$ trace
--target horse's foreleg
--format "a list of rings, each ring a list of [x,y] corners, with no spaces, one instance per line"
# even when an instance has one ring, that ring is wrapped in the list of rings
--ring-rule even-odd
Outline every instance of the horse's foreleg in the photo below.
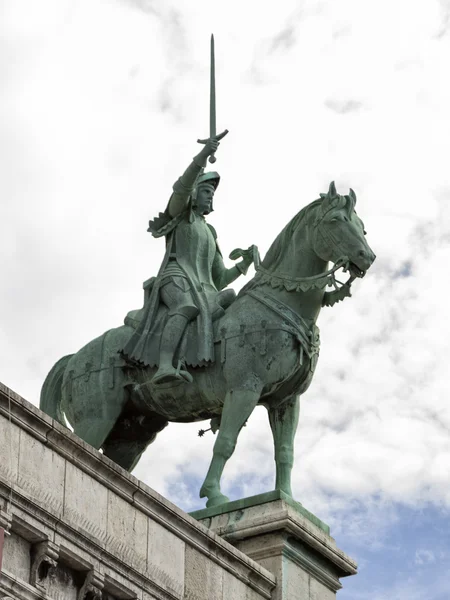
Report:
[[[275,451],[276,475],[276,479],[275,488],[282,491],[292,497],[291,482],[291,473],[293,465],[293,456],[294,450],[293,446],[299,417],[300,400],[297,396],[284,403],[279,407],[273,409],[269,407],[269,420],[273,435]]]
[[[256,391],[244,389],[227,392],[223,409],[218,436],[214,446],[212,461],[205,480],[200,491],[200,498],[207,496],[208,500],[206,506],[209,507],[225,503],[230,500],[220,492],[220,481],[224,467],[227,461],[233,454],[236,444],[239,432],[251,414],[258,402],[260,396],[261,388]]]

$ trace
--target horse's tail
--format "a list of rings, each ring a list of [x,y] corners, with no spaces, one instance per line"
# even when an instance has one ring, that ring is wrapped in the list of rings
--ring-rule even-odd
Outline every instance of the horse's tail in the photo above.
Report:
[[[64,373],[70,358],[74,355],[67,355],[60,359],[52,368],[46,378],[42,387],[40,398],[40,409],[54,419],[64,426],[66,426],[65,420],[61,408],[61,391]]]

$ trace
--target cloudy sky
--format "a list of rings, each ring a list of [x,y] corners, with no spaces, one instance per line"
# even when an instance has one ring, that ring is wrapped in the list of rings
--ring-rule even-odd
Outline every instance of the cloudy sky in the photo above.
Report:
[[[157,272],[165,244],[146,233],[148,219],[164,209],[173,183],[199,149],[196,140],[208,134],[209,35],[216,36],[218,128],[231,130],[218,149],[216,166],[223,177],[210,221],[217,228],[223,253],[255,243],[263,254],[288,220],[334,181],[343,194],[353,187],[377,261],[364,280],[355,282],[353,298],[321,313],[322,352],[315,379],[304,399],[296,444],[295,497],[330,525],[340,547],[359,561],[360,574],[345,581],[340,600],[447,600],[450,596],[450,412],[448,385],[450,354],[448,306],[450,246],[450,5],[448,0],[285,0],[278,2],[139,0],[0,0],[0,254],[1,258],[0,381],[37,405],[42,382],[55,361],[120,323],[129,310],[142,306],[142,282]],[[147,452],[134,473],[187,511],[204,506],[197,494],[211,455],[214,436],[197,437],[198,425],[170,425]],[[224,488],[233,499],[272,489],[274,473],[271,434],[263,408],[253,414],[225,471]]]

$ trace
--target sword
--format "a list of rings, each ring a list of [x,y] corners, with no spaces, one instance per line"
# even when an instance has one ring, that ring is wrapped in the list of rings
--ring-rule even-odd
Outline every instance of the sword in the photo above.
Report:
[[[210,70],[210,138],[217,138],[218,141],[223,138],[228,132],[227,130],[217,136],[216,129],[216,103],[215,80],[215,55],[214,36],[212,33],[211,38],[211,47]],[[209,157],[209,161],[211,164],[216,162],[216,158],[213,152]],[[205,144],[209,140],[205,139],[197,139],[198,143]]]

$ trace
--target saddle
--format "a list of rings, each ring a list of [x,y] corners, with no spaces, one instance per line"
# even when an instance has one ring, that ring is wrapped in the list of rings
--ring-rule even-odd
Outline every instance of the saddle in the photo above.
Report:
[[[184,365],[195,367],[209,366],[213,362],[198,359],[199,338],[198,321],[195,319],[188,323],[179,347],[174,357],[175,362],[180,359]],[[151,368],[159,364],[159,353],[161,337],[167,320],[169,310],[164,304],[160,303],[152,320],[151,336],[147,348],[146,361]],[[129,311],[124,320],[124,324],[136,331],[146,316],[147,308],[157,277],[152,277],[144,282],[144,306],[140,309]],[[211,316],[213,323],[212,342],[216,340],[218,319],[225,314],[225,309],[232,304],[236,296],[234,290],[229,289],[218,292],[218,300],[217,307]]]

